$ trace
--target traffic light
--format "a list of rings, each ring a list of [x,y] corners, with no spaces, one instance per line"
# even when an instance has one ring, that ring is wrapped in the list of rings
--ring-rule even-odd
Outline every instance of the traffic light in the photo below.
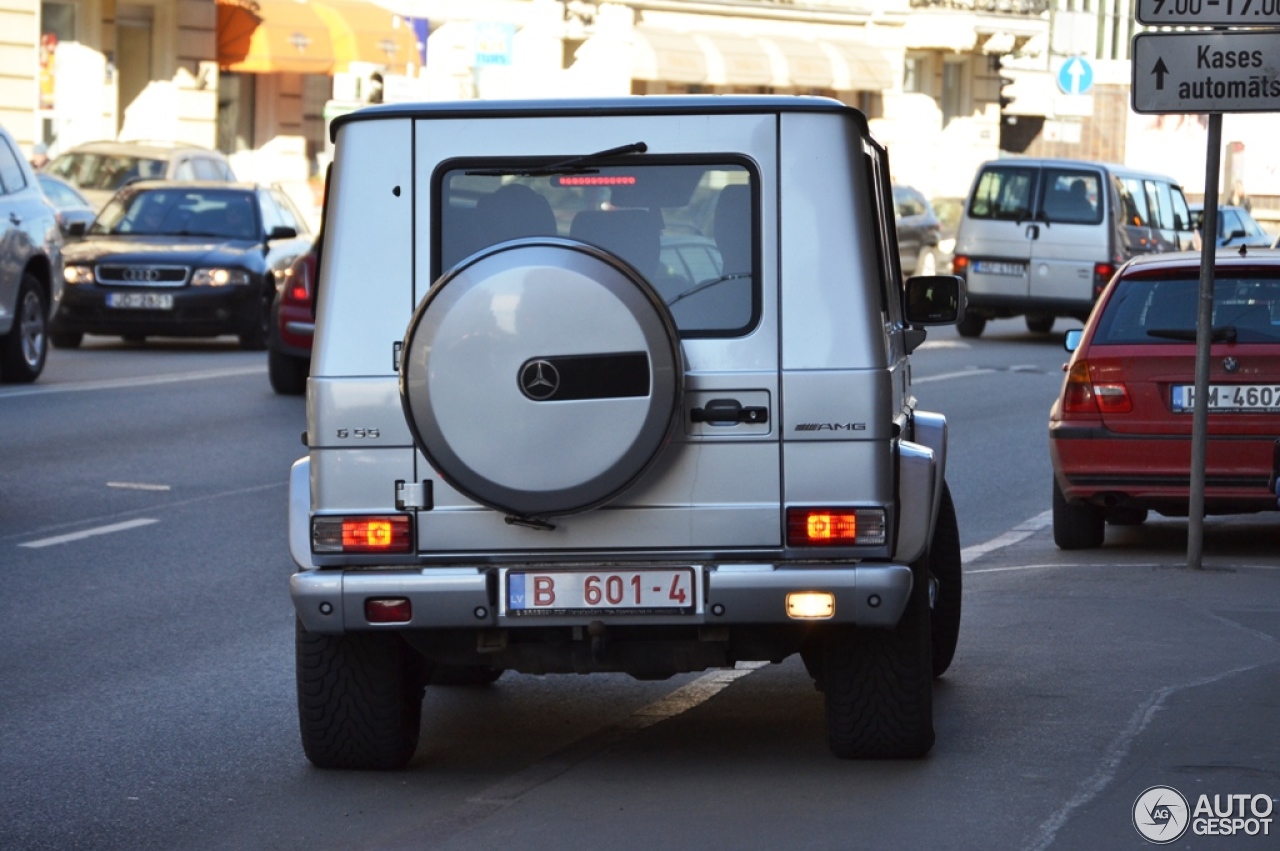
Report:
[[[1016,81],[1013,77],[1009,75],[1005,67],[1005,55],[993,57],[993,69],[996,73],[999,87],[998,101],[1001,114],[1004,115],[1007,109],[1014,101],[1012,89]]]

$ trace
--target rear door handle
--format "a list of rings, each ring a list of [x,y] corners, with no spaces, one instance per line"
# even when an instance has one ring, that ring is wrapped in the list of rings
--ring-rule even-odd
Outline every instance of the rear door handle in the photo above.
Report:
[[[734,399],[715,399],[708,402],[705,407],[693,408],[690,413],[692,422],[698,423],[703,422],[714,425],[731,425],[745,423],[768,423],[768,408],[760,406],[743,407],[739,401]]]

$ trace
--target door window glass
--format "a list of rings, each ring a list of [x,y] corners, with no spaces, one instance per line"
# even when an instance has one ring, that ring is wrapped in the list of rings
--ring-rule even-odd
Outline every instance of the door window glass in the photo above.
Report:
[[[1122,207],[1124,215],[1124,224],[1137,227],[1151,227],[1151,218],[1143,181],[1137,178],[1125,178],[1119,181],[1119,186],[1122,187],[1121,196]]]
[[[27,182],[16,153],[7,138],[0,137],[0,192],[8,194],[26,188]]]

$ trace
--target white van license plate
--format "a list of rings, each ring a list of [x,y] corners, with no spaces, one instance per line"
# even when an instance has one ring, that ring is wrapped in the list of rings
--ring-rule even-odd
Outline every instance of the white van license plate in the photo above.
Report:
[[[688,567],[656,569],[581,571],[550,571],[508,572],[507,577],[507,611],[512,616],[542,615],[607,614],[631,615],[644,614],[692,614],[695,610],[693,569]]]
[[[173,295],[166,293],[131,293],[108,293],[106,299],[107,307],[125,309],[150,309],[171,310],[173,306]]]
[[[1018,262],[982,260],[974,261],[974,271],[980,274],[1021,277],[1026,275],[1026,264]]]
[[[1273,385],[1211,385],[1208,390],[1209,410],[1216,412],[1280,412],[1280,384]],[[1194,410],[1195,402],[1194,385],[1174,385],[1172,389],[1172,407],[1175,412],[1188,412]]]

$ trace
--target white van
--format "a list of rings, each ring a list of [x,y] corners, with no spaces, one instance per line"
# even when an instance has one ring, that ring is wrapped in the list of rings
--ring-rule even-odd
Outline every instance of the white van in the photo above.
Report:
[[[1015,158],[986,162],[978,170],[958,229],[953,270],[967,280],[968,308],[958,329],[964,337],[980,336],[988,319],[1024,315],[1029,331],[1048,333],[1058,315],[1086,319],[1095,300],[1119,266],[1135,255],[1192,248],[1193,232],[1188,205],[1180,186],[1170,177],[1111,164],[1073,160]]]

